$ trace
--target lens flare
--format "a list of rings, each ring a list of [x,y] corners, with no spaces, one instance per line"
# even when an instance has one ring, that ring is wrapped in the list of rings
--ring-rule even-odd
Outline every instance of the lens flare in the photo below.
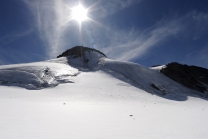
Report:
[[[87,19],[87,13],[88,13],[87,9],[86,9],[81,5],[78,6],[73,8],[72,9],[72,19],[77,20],[79,22],[81,22]]]

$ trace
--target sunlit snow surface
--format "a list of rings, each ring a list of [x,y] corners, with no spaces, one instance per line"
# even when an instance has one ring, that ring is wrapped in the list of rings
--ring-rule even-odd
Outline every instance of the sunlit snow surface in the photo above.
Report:
[[[168,139],[206,139],[208,136],[207,130],[208,126],[207,118],[208,112],[208,101],[198,96],[192,95],[193,91],[173,81],[156,71],[134,63],[115,61],[90,55],[93,60],[88,63],[84,63],[82,58],[72,59],[74,58],[60,58],[42,62],[3,66],[0,67],[0,78],[3,83],[0,87],[0,138],[5,139],[67,139],[126,139],[159,139],[163,138]],[[153,88],[150,84],[157,86],[160,90]]]
[[[79,73],[78,69],[76,69],[72,67],[67,64],[61,63],[55,63],[49,62],[45,61],[47,62],[42,62],[25,64],[15,65],[1,66],[0,69],[0,83],[1,85],[12,86],[18,86],[23,87],[27,89],[40,89],[48,87],[52,87],[56,86],[61,83],[72,83],[74,82],[72,78],[73,77],[78,75]]]
[[[91,52],[86,52],[84,57],[79,57],[73,58],[75,56],[63,57],[42,62],[30,63],[26,64],[8,65],[0,67],[0,85],[7,86],[16,86],[25,88],[31,90],[35,90],[42,89],[50,87],[54,87],[60,84],[65,83],[76,83],[76,77],[83,72],[91,72],[102,71],[118,79],[123,81],[128,84],[132,85],[149,93],[158,95],[166,98],[180,100],[186,100],[188,96],[196,96],[196,94],[203,97],[203,94],[195,90],[192,90],[183,86],[167,77],[158,71],[158,67],[150,69],[141,65],[134,63],[128,62],[124,62],[112,60],[102,56],[97,53]],[[84,62],[87,58],[89,62]],[[163,67],[162,65],[159,69]]]

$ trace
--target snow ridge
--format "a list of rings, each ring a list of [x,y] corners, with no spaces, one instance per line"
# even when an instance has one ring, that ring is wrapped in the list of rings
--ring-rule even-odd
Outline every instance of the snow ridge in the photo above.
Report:
[[[54,87],[60,84],[65,83],[76,83],[76,76],[85,72],[93,72],[102,71],[113,76],[113,77],[123,81],[149,93],[154,94],[160,95],[160,96],[173,99],[178,96],[182,96],[183,100],[187,99],[187,95],[195,96],[195,94],[203,96],[203,94],[198,91],[187,88],[165,76],[165,75],[157,71],[143,66],[135,63],[117,61],[109,59],[97,52],[93,51],[85,51],[82,56],[70,55],[66,57],[62,57],[42,62],[33,63],[17,65],[3,66],[0,67],[0,84],[8,86],[16,86],[23,87],[27,89],[41,89],[50,87]]]
[[[11,65],[6,68],[0,68],[0,83],[1,85],[12,86],[16,86],[23,87],[27,89],[39,89],[56,86],[61,83],[73,83],[73,80],[70,78],[79,74],[78,70],[73,68],[68,65],[46,62],[40,62],[38,63],[32,63],[21,66],[14,67]]]

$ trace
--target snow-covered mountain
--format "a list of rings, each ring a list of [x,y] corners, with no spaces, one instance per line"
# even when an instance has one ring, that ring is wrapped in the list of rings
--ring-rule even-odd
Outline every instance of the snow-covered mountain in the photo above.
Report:
[[[16,86],[23,87],[27,89],[41,89],[49,87],[54,87],[61,83],[74,83],[76,79],[75,76],[77,76],[83,72],[93,72],[102,71],[110,75],[149,93],[160,95],[164,97],[174,97],[183,95],[187,96],[188,95],[198,94],[204,97],[207,93],[207,91],[203,92],[198,91],[189,89],[183,86],[185,84],[180,84],[165,76],[167,74],[161,74],[168,70],[170,65],[159,67],[155,67],[150,69],[141,65],[134,63],[117,61],[113,60],[107,58],[106,55],[99,51],[94,49],[80,46],[75,47],[70,49],[59,55],[57,59],[48,60],[48,61],[34,63],[22,64],[3,66],[0,67],[0,84],[8,86]],[[184,79],[184,75],[170,73],[167,75],[173,75],[174,78],[178,76]],[[186,73],[188,72],[181,68],[181,71]],[[179,67],[178,69],[174,71],[180,71]],[[203,83],[206,84],[207,82]]]
[[[101,52],[94,49],[83,47],[75,47],[61,54],[58,58],[46,61],[33,63],[10,65],[0,66],[0,96],[1,102],[0,109],[2,113],[0,116],[0,138],[77,138],[122,138],[126,139],[147,138],[207,138],[206,128],[208,127],[208,122],[206,122],[207,107],[208,103],[206,99],[202,97],[205,93],[191,89],[175,81],[158,71],[164,66],[153,68],[151,69],[135,63],[117,61],[109,59]]]
[[[181,84],[185,86],[194,90],[197,90],[202,93],[201,94],[202,96],[207,97],[208,91],[208,69],[202,68],[202,67],[183,65],[176,62],[172,62],[174,63],[170,63],[165,66],[164,66],[161,68],[156,67],[152,68],[161,69],[158,71],[164,74],[168,77]]]

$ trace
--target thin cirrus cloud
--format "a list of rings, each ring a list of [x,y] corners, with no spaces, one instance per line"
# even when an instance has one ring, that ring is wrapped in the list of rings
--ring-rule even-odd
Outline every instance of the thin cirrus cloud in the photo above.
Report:
[[[28,7],[32,12],[35,18],[36,29],[38,30],[39,34],[40,37],[45,44],[47,54],[48,58],[53,58],[62,52],[69,46],[74,43],[74,32],[70,33],[69,33],[72,29],[73,24],[70,20],[70,7],[75,6],[77,3],[73,1],[69,0],[66,4],[66,1],[62,0],[53,0],[49,1],[45,0],[38,0],[34,1],[26,0],[21,0],[25,3],[26,3]],[[89,5],[90,9],[89,8],[90,12],[96,11],[100,10],[99,15],[95,14],[99,12],[94,12],[96,17],[97,16],[104,17],[106,16],[117,12],[124,8],[125,8],[133,4],[141,2],[141,0],[113,0],[115,1],[107,0],[99,0],[101,1],[93,0],[92,0],[87,1],[93,5]],[[82,40],[83,44],[85,44],[86,40]]]
[[[153,26],[143,31],[138,31],[133,29],[129,31],[124,31],[120,30],[115,33],[111,32],[106,34],[111,34],[107,37],[110,41],[110,42],[108,46],[109,47],[101,48],[103,52],[105,52],[110,58],[119,60],[130,61],[134,59],[139,58],[150,52],[151,52],[151,48],[158,47],[159,47],[161,43],[165,43],[169,40],[174,39],[182,40],[183,41],[200,39],[200,37],[204,35],[207,31],[208,23],[207,25],[208,19],[208,14],[204,13],[198,13],[194,11],[193,11],[181,17],[175,17],[172,19],[163,19],[158,22]]]
[[[96,7],[98,7],[94,9],[99,9],[99,13],[98,11],[97,16],[104,17],[115,13],[120,11],[121,10],[130,6],[134,4],[137,4],[143,1],[141,0],[112,0],[114,1],[110,0],[100,0],[100,2],[99,0],[97,4],[96,2]]]
[[[28,7],[32,12],[35,18],[36,29],[38,30],[39,34],[40,37],[45,44],[46,49],[48,58],[52,58],[58,54],[63,49],[65,41],[63,36],[64,36],[65,31],[66,27],[65,23],[69,20],[68,16],[69,16],[67,11],[65,10],[69,10],[65,5],[65,3],[61,0],[53,0],[49,1],[45,0],[38,0],[34,1],[24,0],[22,1],[27,4]]]
[[[14,32],[6,35],[0,38],[0,44],[1,44],[5,45],[17,40],[23,37],[27,36],[33,32],[33,30],[32,29],[28,29],[28,30],[21,32]]]
[[[53,0],[49,1],[45,0],[38,0],[34,1],[26,0],[22,0],[27,6],[33,14],[35,18],[36,29],[38,30],[39,34],[40,37],[45,44],[48,59],[49,58],[53,58],[62,52],[69,46],[74,43],[74,38],[73,34],[76,35],[72,29],[74,25],[70,20],[70,8],[78,4],[79,2],[80,1],[75,2],[71,0],[66,1],[62,0]],[[113,0],[115,1],[107,0],[102,0],[98,1],[92,0],[87,1],[93,5],[89,5],[91,12],[99,10],[99,15],[94,15],[103,17],[113,13],[117,12],[123,8],[127,7],[133,4],[141,2],[141,0]],[[79,39],[77,39],[77,45],[82,45],[86,44],[86,40],[79,42]],[[83,43],[84,44],[79,44],[79,43]]]
[[[36,27],[39,32],[39,36],[45,44],[46,49],[48,58],[53,58],[65,50],[69,46],[73,47],[72,44],[83,45],[90,46],[89,39],[94,41],[96,45],[95,46],[105,53],[111,58],[119,60],[129,61],[140,57],[151,52],[151,48],[158,47],[162,43],[166,42],[172,38],[184,40],[197,40],[206,32],[208,17],[207,13],[198,13],[194,11],[180,17],[175,17],[170,19],[164,18],[162,19],[153,26],[147,29],[143,29],[137,30],[132,27],[132,30],[116,29],[114,30],[110,23],[106,29],[101,26],[95,25],[91,28],[82,28],[86,32],[93,32],[90,30],[95,30],[94,34],[87,39],[84,38],[81,44],[80,43],[78,38],[75,42],[76,36],[73,31],[75,23],[70,22],[70,11],[69,7],[75,6],[77,3],[71,0],[66,1],[62,0],[53,0],[49,1],[45,0],[39,0],[33,1],[27,0],[23,0],[24,4],[25,2],[29,8],[33,13],[35,20]],[[95,16],[101,16],[101,18],[120,11],[122,9],[137,3],[141,3],[141,0],[138,1],[134,0],[116,0],[112,1],[108,0],[102,0],[98,1],[94,0],[87,1],[93,5],[87,5],[92,7],[90,13]],[[98,15],[98,9],[100,14]]]

